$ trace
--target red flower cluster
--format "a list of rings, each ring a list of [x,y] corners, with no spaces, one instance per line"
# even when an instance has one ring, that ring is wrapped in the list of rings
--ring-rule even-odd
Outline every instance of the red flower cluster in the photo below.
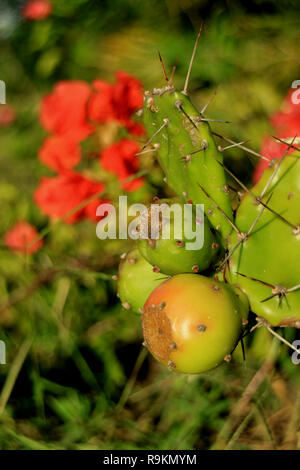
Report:
[[[29,0],[24,6],[21,12],[22,16],[27,19],[30,20],[41,20],[48,17],[51,14],[52,10],[52,3],[48,0]]]
[[[139,150],[138,145],[133,141],[126,139],[122,139],[122,140],[110,146],[103,151],[100,157],[100,161],[103,168],[116,174],[120,181],[127,179],[132,175],[136,173],[139,167],[139,163],[136,154]],[[122,188],[129,192],[134,191],[141,187],[144,183],[144,178],[136,178],[128,182],[122,183]]]
[[[292,103],[292,95],[293,91],[288,94],[285,99],[282,110],[276,113],[271,117],[270,121],[274,128],[276,137],[283,139],[289,138],[293,138],[296,136],[300,136],[300,105]],[[267,137],[269,138],[264,139],[261,149],[261,154],[267,157],[275,158],[276,159],[281,157],[287,149],[287,145],[278,141],[273,138]],[[267,168],[268,164],[267,160],[260,159],[255,169],[253,177],[254,182],[258,181],[264,169]],[[289,153],[293,152],[294,150],[290,148]]]
[[[75,142],[79,142],[87,137],[93,131],[93,127],[87,123],[87,108],[91,93],[90,87],[87,83],[80,81],[62,81],[56,85],[53,92],[45,97],[42,102],[40,118],[42,124],[46,130],[71,140]]]
[[[68,223],[74,223],[86,216],[92,220],[97,220],[96,215],[96,209],[99,204],[99,199],[95,199],[82,207],[79,206],[86,200],[104,191],[105,187],[102,183],[91,181],[80,174],[72,171],[67,171],[53,178],[44,177],[41,182],[39,187],[36,191],[34,197],[35,201],[45,214],[53,218],[60,218],[65,216]]]
[[[57,84],[52,93],[48,94],[42,101],[40,117],[43,127],[53,135],[46,138],[38,154],[40,160],[44,165],[59,173],[56,177],[42,179],[34,198],[41,210],[50,217],[66,217],[66,222],[73,223],[85,217],[96,220],[96,208],[99,204],[99,199],[94,200],[82,208],[81,202],[105,190],[104,184],[89,179],[79,173],[74,171],[74,167],[79,164],[82,158],[80,146],[80,142],[93,133],[100,124],[105,124],[111,121],[117,121],[119,125],[125,127],[129,133],[138,135],[144,132],[143,127],[133,121],[132,116],[143,104],[142,88],[140,82],[124,72],[117,72],[117,82],[113,85],[99,80],[95,80],[93,90],[87,83],[80,81],[62,81]],[[136,142],[128,139],[123,139],[104,150],[100,158],[100,162],[103,168],[115,174],[121,182],[137,172],[139,168],[139,163],[135,154],[140,150]],[[121,186],[127,191],[133,191],[140,187],[145,181],[141,178],[137,178]],[[80,206],[79,210],[75,211],[76,206]]]
[[[16,224],[5,234],[4,241],[7,247],[14,251],[18,251],[27,254],[31,254],[39,250],[43,243],[42,239],[33,242],[38,237],[38,233],[34,226],[25,221],[21,221]]]
[[[90,117],[94,122],[105,123],[111,121],[117,121],[122,125],[126,127],[131,134],[136,135],[142,135],[145,129],[139,124],[135,123],[132,119],[132,114],[143,106],[143,101],[142,88],[141,84],[138,80],[122,71],[116,72],[116,84],[112,85],[100,80],[94,81],[93,86],[95,90],[90,102],[89,111]]]
[[[81,159],[81,154],[79,145],[74,141],[63,136],[53,136],[46,139],[44,143],[39,152],[39,158],[45,165],[54,170],[59,172],[67,169],[71,169],[79,163]]]

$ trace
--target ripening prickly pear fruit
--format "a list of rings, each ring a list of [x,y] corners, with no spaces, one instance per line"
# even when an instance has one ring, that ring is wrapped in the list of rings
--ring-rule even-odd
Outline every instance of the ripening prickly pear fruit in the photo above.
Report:
[[[133,249],[122,259],[119,266],[118,281],[118,293],[121,301],[124,308],[133,310],[137,313],[141,313],[144,304],[151,291],[156,288],[159,284],[163,282],[162,275],[154,271],[152,266],[142,257],[137,249]]]
[[[220,242],[225,244],[225,239],[231,231],[231,225],[218,209],[211,199],[211,197],[221,210],[232,220],[232,211],[229,192],[226,182],[226,176],[223,168],[220,164],[223,160],[223,156],[216,146],[210,126],[201,113],[195,108],[186,94],[178,92],[170,84],[163,88],[145,92],[145,104],[143,118],[149,136],[149,140],[157,152],[157,158],[165,174],[167,183],[184,201],[192,200],[194,204],[201,203],[205,204],[205,212],[211,224],[220,234]],[[205,189],[206,193],[202,190],[201,186]]]
[[[235,231],[230,235],[228,251],[232,253],[229,260],[229,268],[226,273],[227,279],[241,287],[247,295],[253,312],[269,321],[272,326],[292,326],[300,328],[300,178],[300,160],[297,152],[286,156],[282,161],[278,160],[273,167],[265,170],[258,183],[244,197],[238,210],[235,222],[242,234],[247,234],[253,225],[254,227],[250,234],[243,239]],[[258,198],[262,200],[265,205],[259,204]]]
[[[217,366],[224,361],[230,360],[230,356],[236,345],[241,335],[243,317],[248,316],[245,307],[240,301],[233,288],[229,285],[200,275],[190,274],[179,274],[159,285],[149,296],[144,306],[142,317],[142,321],[145,344],[154,357],[171,369],[185,373],[201,373]]]
[[[213,234],[208,220],[200,208],[196,209],[192,204],[181,204],[175,199],[161,199],[158,204],[152,204],[146,213],[142,214],[141,219],[141,226],[147,226],[149,239],[138,239],[137,244],[141,254],[158,270],[165,274],[172,275],[182,273],[195,273],[200,272],[208,268],[215,259],[219,251],[219,246]],[[155,237],[151,239],[151,230]],[[162,212],[158,211],[162,208]]]

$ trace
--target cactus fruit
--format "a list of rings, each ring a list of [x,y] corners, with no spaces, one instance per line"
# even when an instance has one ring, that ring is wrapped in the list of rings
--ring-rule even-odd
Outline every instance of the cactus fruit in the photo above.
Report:
[[[121,261],[119,268],[118,281],[118,294],[124,308],[131,309],[137,313],[141,313],[144,303],[152,290],[165,280],[162,275],[154,271],[152,266],[140,255],[139,251],[135,248],[128,253]]]
[[[230,237],[228,251],[233,252],[229,259],[228,279],[237,284],[247,293],[251,306],[252,311],[268,320],[271,325],[288,326],[300,326],[300,210],[300,161],[298,155],[290,154],[284,160],[275,162],[274,168],[266,169],[261,178],[251,191],[245,195],[238,210],[235,221],[241,233],[247,234],[254,221],[261,214],[253,230],[249,236],[242,240],[243,235],[233,231]],[[268,203],[269,210],[257,202],[256,198],[261,198],[265,203],[271,197]]]
[[[229,284],[212,280],[201,275],[189,274],[179,274],[164,282],[152,292],[145,303],[142,315],[142,321],[145,343],[154,357],[173,370],[191,374],[203,372],[217,366],[223,361],[228,361],[242,333],[242,318],[247,316],[247,311],[234,290]]]
[[[152,228],[152,232],[156,235],[156,239],[139,239],[137,243],[140,252],[146,259],[150,263],[159,271],[165,274],[172,275],[187,272],[185,273],[201,272],[209,267],[219,251],[219,245],[216,241],[206,217],[203,212],[196,214],[195,206],[179,204],[176,200],[171,200],[163,199],[157,204],[151,205],[146,214],[142,217],[143,223]],[[170,232],[166,238],[162,237],[164,227],[168,227]],[[187,224],[187,218],[186,209],[190,209],[191,223]],[[154,212],[158,210],[164,206],[167,210],[159,213],[154,218]],[[174,211],[170,211],[171,204],[178,211],[174,216]],[[201,240],[201,246],[197,249],[194,248],[198,238],[199,245]],[[196,229],[200,229],[197,236]]]

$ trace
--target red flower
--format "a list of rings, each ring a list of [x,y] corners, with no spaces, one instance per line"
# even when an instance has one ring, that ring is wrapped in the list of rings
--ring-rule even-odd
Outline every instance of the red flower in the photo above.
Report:
[[[300,113],[294,111],[289,113],[283,112],[279,112],[273,115],[271,122],[276,131],[276,135],[283,137],[293,137],[296,135],[300,136]]]
[[[44,177],[41,181],[40,185],[36,191],[34,197],[36,203],[45,214],[54,218],[59,218],[63,217],[82,203],[87,199],[103,191],[106,187],[101,183],[92,181],[79,174],[72,171],[68,171],[53,178]],[[96,208],[100,202],[99,198],[90,202],[77,210],[66,218],[66,222],[73,223],[87,216],[92,220],[97,220],[96,215]]]
[[[16,116],[15,114],[15,110],[12,106],[6,105],[0,105],[0,126],[7,126],[11,125],[14,121]]]
[[[46,130],[60,135],[64,135],[75,142],[85,139],[94,129],[87,123],[87,104],[91,94],[89,85],[81,81],[62,81],[55,86],[54,91],[45,97],[42,102],[40,116],[42,124]]]
[[[291,90],[286,97],[281,111],[274,114],[270,119],[275,131],[277,137],[283,139],[289,138],[291,139],[296,136],[300,137],[300,105],[294,104],[292,101],[292,94],[295,90]],[[263,142],[260,153],[264,156],[277,159],[281,157],[287,149],[287,145],[278,141],[273,138],[266,138]],[[262,159],[260,159],[254,171],[253,180],[256,183],[259,179],[264,169],[268,167],[268,162]],[[295,149],[291,148],[288,153],[292,153]]]
[[[264,156],[271,159],[277,159],[283,156],[284,152],[287,150],[288,146],[285,144],[275,140],[274,138],[266,138],[263,143],[261,149],[260,153]],[[262,173],[263,173],[264,169],[268,167],[269,163],[267,160],[259,159],[254,171],[253,178],[254,183],[258,182]],[[292,153],[295,149],[291,148],[288,153]]]
[[[20,221],[11,228],[5,235],[5,239],[4,239],[6,246],[12,250],[30,254],[34,253],[40,249],[43,244],[43,240],[39,240],[33,243],[32,242],[38,237],[38,233],[34,226],[25,221]]]
[[[71,169],[79,163],[81,159],[81,154],[79,145],[71,140],[63,136],[53,136],[46,139],[44,143],[39,152],[39,158],[45,165],[54,170],[59,172],[66,169]]]
[[[117,80],[114,90],[114,98],[118,119],[125,124],[130,121],[131,115],[143,106],[143,102],[142,85],[137,79],[122,71],[118,71],[116,74]]]
[[[139,163],[138,158],[135,154],[140,151],[136,142],[126,139],[122,139],[122,140],[110,146],[103,151],[100,157],[100,162],[103,168],[116,174],[119,180],[121,181],[135,174],[139,168]],[[129,182],[123,183],[122,188],[130,192],[136,190],[144,184],[144,178],[137,178]]]
[[[39,20],[43,19],[47,17],[51,14],[52,10],[52,3],[48,0],[31,0],[26,3],[21,12],[23,17],[29,20]]]
[[[143,106],[143,102],[142,85],[137,79],[124,72],[120,71],[116,73],[117,82],[114,86],[103,81],[97,80],[93,83],[96,92],[92,96],[90,101],[89,112],[91,119],[97,122],[103,123],[114,120],[118,121],[122,125],[127,127],[128,131],[136,135],[142,135],[144,131],[143,125],[135,123],[132,119],[132,115]]]
[[[89,109],[89,114],[92,120],[103,123],[116,119],[115,107],[114,102],[113,96],[114,92],[114,86],[106,82],[100,80],[96,80],[93,82],[93,86],[96,92],[92,96],[90,100]]]

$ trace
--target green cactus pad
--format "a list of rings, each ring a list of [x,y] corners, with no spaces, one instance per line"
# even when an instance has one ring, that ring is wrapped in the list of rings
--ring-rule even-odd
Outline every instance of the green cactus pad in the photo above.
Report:
[[[231,226],[209,198],[200,188],[199,184],[204,187],[209,195],[228,217],[232,219],[232,212],[224,170],[218,162],[223,162],[222,153],[217,150],[209,124],[203,121],[203,117],[193,105],[185,94],[175,91],[173,87],[169,86],[162,89],[156,89],[151,92],[145,92],[144,122],[150,137],[148,144],[155,144],[158,151],[158,160],[165,173],[167,184],[184,200],[191,200],[194,204],[202,202],[205,206],[205,212],[212,226],[220,232],[223,243],[231,230]]]
[[[255,197],[259,197],[269,181],[269,185],[262,200],[265,204],[270,196],[272,196],[267,205],[286,220],[284,221],[278,216],[265,208],[249,237],[239,245],[230,258],[230,270],[227,274],[228,279],[242,288],[248,296],[252,311],[268,320],[272,325],[300,327],[300,229],[300,165],[299,152],[288,156],[275,164],[276,172],[270,181],[274,168],[269,168],[265,171],[260,180],[251,191],[255,195],[246,194],[237,212],[236,223],[241,232],[247,233],[253,222],[261,211],[263,206],[255,201]],[[239,238],[238,233],[234,232],[230,235],[229,252],[237,245]]]

